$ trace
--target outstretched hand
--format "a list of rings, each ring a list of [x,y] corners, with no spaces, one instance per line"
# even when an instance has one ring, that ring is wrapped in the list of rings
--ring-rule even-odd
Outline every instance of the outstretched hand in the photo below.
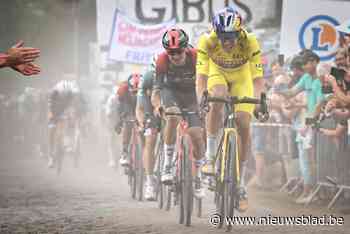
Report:
[[[17,43],[7,51],[8,58],[8,62],[7,62],[9,66],[13,66],[21,64],[30,63],[32,62],[40,56],[40,51],[38,48],[28,47],[23,47],[24,43],[23,41],[20,41]]]
[[[12,67],[13,69],[17,71],[23,75],[28,76],[36,75],[40,73],[41,69],[40,66],[37,65],[33,63],[24,63],[26,64],[21,64],[13,66]]]

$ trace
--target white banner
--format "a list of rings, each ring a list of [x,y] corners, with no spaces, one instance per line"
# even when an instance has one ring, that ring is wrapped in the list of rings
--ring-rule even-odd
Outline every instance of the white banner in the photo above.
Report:
[[[282,22],[280,48],[280,53],[285,55],[287,57],[293,56],[303,49],[307,48],[312,50],[319,55],[322,61],[327,61],[333,59],[336,49],[339,48],[339,41],[340,33],[334,28],[349,18],[350,2],[340,1],[316,0],[305,0],[301,1],[291,0],[285,0],[283,3]]]
[[[175,23],[175,19],[160,24],[150,25],[144,25],[134,22],[121,13],[117,10],[116,10],[114,19],[112,32],[110,42],[108,59],[118,61],[140,64],[149,64],[152,60],[152,56],[162,50],[162,45],[161,40],[164,33],[168,28],[172,27]]]

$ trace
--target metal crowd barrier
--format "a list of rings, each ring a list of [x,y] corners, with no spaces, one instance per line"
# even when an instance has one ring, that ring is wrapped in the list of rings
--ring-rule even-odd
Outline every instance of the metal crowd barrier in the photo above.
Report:
[[[328,208],[332,208],[345,190],[350,190],[350,142],[348,142],[347,136],[345,133],[336,143],[333,137],[326,136],[317,131],[316,130],[315,137],[316,171],[316,180],[317,185],[311,196],[310,203],[323,187],[336,188],[336,193],[328,204]],[[262,130],[263,134],[258,137],[263,137],[263,145],[262,152],[268,156],[268,161],[274,161],[281,160],[282,155],[292,155],[296,153],[293,149],[295,138],[292,134],[293,132],[292,126],[288,124],[268,123],[252,123],[251,127],[252,131],[252,138],[257,137],[255,134],[257,129]],[[302,180],[298,177],[290,177],[285,185],[279,191],[287,191],[287,187],[293,182],[294,186],[288,193],[292,193],[302,185]],[[329,129],[337,127],[333,120],[321,123],[321,127]]]
[[[287,181],[294,180],[294,177],[290,176],[289,170],[285,163],[285,158],[292,158],[292,156],[296,154],[294,131],[290,124],[270,123],[252,123],[251,126],[252,148],[251,154],[262,154],[265,160],[266,167],[277,162],[281,163],[281,179],[286,177]],[[249,177],[255,175],[255,162],[254,164],[255,155],[252,155],[249,160],[247,173]]]
[[[332,199],[328,205],[329,209],[333,207],[336,202],[340,197],[344,191],[350,189],[350,149],[347,143],[347,135],[345,134],[335,141],[334,137],[326,136],[317,131],[315,138],[316,149],[317,177],[316,175],[317,182],[317,186],[313,193],[310,202],[316,196],[322,187],[327,187],[336,188],[337,191]],[[324,127],[329,128],[329,125]]]
[[[251,126],[252,134],[252,138],[258,137],[262,137],[262,142],[264,142],[262,151],[268,156],[269,160],[275,161],[276,159],[278,160],[283,155],[290,155],[294,154],[294,147],[293,130],[290,124],[268,123],[252,123]],[[256,131],[260,131],[259,133]],[[253,143],[254,145],[254,138]]]

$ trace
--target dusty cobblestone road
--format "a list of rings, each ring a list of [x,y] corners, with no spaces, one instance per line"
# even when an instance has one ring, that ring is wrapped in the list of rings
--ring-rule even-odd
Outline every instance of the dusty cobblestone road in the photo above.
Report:
[[[157,208],[157,204],[153,202],[136,202],[131,199],[125,178],[120,173],[108,168],[106,164],[107,158],[104,154],[99,154],[92,149],[86,156],[79,169],[73,169],[71,160],[65,160],[65,167],[61,175],[57,176],[54,171],[47,168],[45,158],[8,157],[2,154],[0,166],[0,233],[106,233],[131,234],[152,233],[156,234],[167,233],[171,234],[210,233],[222,233],[226,231],[215,229],[208,224],[208,216],[214,209],[210,195],[205,199],[203,218],[193,218],[193,224],[190,228],[178,225],[176,220],[176,209],[166,212]],[[259,192],[250,189],[250,209],[246,215],[266,215],[270,214],[277,215],[320,215],[327,214],[325,210],[315,209],[315,207],[305,208],[296,205],[289,199],[277,192]],[[345,225],[339,226],[237,226],[233,227],[234,233],[283,233],[287,234],[298,233],[312,233],[323,234],[350,233],[349,215],[345,219]],[[335,217],[341,214],[334,213]]]

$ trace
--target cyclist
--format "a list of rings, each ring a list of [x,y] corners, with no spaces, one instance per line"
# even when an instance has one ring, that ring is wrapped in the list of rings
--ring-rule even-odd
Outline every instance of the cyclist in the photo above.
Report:
[[[108,141],[109,166],[112,168],[116,168],[116,162],[115,157],[117,152],[116,151],[117,143],[116,132],[113,130],[116,125],[118,117],[117,109],[119,104],[118,99],[117,91],[118,89],[119,88],[115,87],[112,92],[107,99],[106,103],[103,107],[102,113],[103,112],[106,114],[101,114],[101,117],[102,123],[106,125],[106,126]]]
[[[145,200],[155,200],[154,174],[154,165],[155,161],[154,154],[154,150],[157,138],[158,128],[159,124],[159,120],[152,114],[154,113],[152,104],[151,103],[151,93],[153,85],[153,81],[155,72],[154,69],[148,71],[142,76],[137,94],[136,115],[138,122],[144,130],[145,134],[145,140],[143,152],[143,157],[146,177],[145,190]]]
[[[57,129],[62,127],[63,121],[63,117],[67,109],[71,107],[73,108],[76,114],[75,119],[79,123],[82,118],[85,114],[87,110],[85,102],[76,81],[66,80],[62,80],[56,84],[49,94],[48,106],[49,108],[48,112],[49,126],[49,146],[48,167],[53,168],[54,164],[53,152],[57,130]]]
[[[186,33],[182,29],[172,28],[163,34],[162,43],[165,51],[158,55],[156,63],[156,72],[152,95],[152,102],[157,112],[162,105],[165,111],[178,112],[183,108],[189,109],[191,111],[197,111],[198,107],[195,92],[195,78],[196,70],[195,68],[197,56],[196,50],[189,47],[188,41],[189,39]],[[199,115],[191,115],[189,121],[189,132],[193,145],[193,152],[195,168],[194,174],[195,180],[195,186],[194,195],[198,197],[205,196],[201,187],[200,175],[202,160],[204,153],[203,144],[203,132]],[[179,122],[179,118],[167,116],[165,117],[164,144],[165,159],[161,179],[163,183],[168,184],[172,182],[173,178],[172,169],[172,165],[177,126]]]
[[[242,18],[238,12],[231,7],[226,7],[214,15],[212,23],[213,28],[211,32],[201,36],[198,43],[198,50],[196,90],[198,100],[200,100],[205,89],[208,89],[211,96],[218,97],[225,97],[229,95],[240,96],[253,97],[255,92],[255,96],[259,97],[263,87],[263,71],[261,61],[261,53],[258,42],[254,34],[248,33],[242,26]],[[242,212],[248,208],[248,200],[246,190],[244,186],[244,176],[246,168],[247,156],[250,145],[250,128],[251,116],[254,111],[254,105],[248,104],[240,104],[236,106],[237,123],[236,121],[239,138],[239,144],[241,176],[239,207],[238,209]],[[207,140],[206,163],[203,167],[202,172],[209,175],[214,175],[214,163],[217,145],[216,140],[222,118],[223,104],[217,103],[212,103],[207,120]]]
[[[118,117],[117,122],[115,129],[118,134],[121,132],[122,134],[122,151],[120,161],[121,166],[128,166],[130,162],[128,155],[128,149],[132,133],[132,126],[123,120],[130,119],[135,119],[136,97],[137,93],[141,75],[137,73],[133,73],[128,77],[127,81],[121,83],[117,90],[118,101],[117,112]]]

